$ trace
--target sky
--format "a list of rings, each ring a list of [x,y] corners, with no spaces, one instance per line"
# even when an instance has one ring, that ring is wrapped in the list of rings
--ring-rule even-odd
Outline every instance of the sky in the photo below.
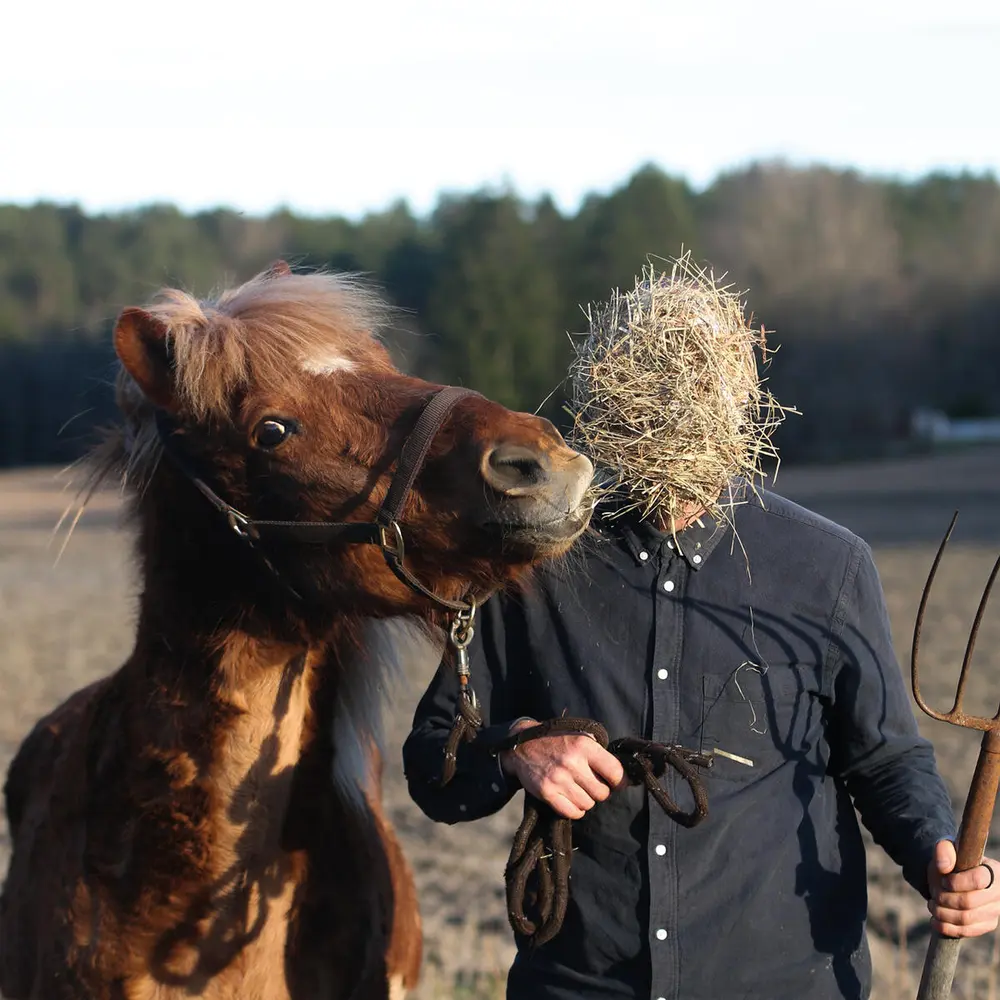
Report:
[[[278,0],[176,0],[153,2],[27,0],[5,7],[0,83],[0,203],[71,202],[96,213],[167,201],[187,211],[221,206],[259,215],[283,206],[312,215],[360,216],[404,198],[418,214],[430,212],[441,194],[507,187],[530,199],[548,192],[564,211],[573,211],[587,193],[610,191],[646,162],[703,187],[721,172],[761,159],[856,168],[865,172],[911,178],[936,169],[1000,173],[1000,5],[993,0],[815,0],[743,0],[631,2],[400,0],[283,3]]]

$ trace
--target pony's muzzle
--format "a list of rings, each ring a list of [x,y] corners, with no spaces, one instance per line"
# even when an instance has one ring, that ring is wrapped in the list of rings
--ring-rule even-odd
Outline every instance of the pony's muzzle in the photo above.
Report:
[[[545,450],[518,442],[502,442],[488,449],[481,460],[480,475],[495,495],[489,509],[489,523],[500,528],[508,539],[521,538],[526,543],[541,545],[565,541],[579,533],[589,521],[589,509],[584,510],[584,497],[593,475],[593,466],[587,458],[563,445]]]

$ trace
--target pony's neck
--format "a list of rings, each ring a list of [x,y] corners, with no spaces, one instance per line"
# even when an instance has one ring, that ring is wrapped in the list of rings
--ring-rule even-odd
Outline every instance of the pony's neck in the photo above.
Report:
[[[218,862],[226,866],[252,867],[256,860],[262,862],[277,849],[292,788],[292,777],[310,733],[312,678],[325,653],[319,649],[296,649],[283,643],[262,642],[234,632],[226,638],[215,671],[214,696],[226,721],[211,756],[209,783],[217,803],[213,841]]]
[[[144,580],[136,655],[140,686],[184,692],[176,701],[183,709],[163,708],[175,742],[202,746],[201,758],[211,757],[215,787],[239,802],[245,787],[266,786],[277,792],[274,769],[309,768],[322,758],[327,782],[333,760],[333,779],[341,797],[362,805],[363,790],[374,785],[369,770],[374,747],[378,745],[383,691],[400,650],[412,649],[411,633],[420,639],[427,633],[417,625],[407,627],[406,638],[380,644],[376,637],[393,633],[358,611],[363,595],[353,594],[350,605],[304,609],[275,583],[273,576],[245,544],[219,522],[218,515],[190,485],[165,477],[163,492],[140,499],[140,552]],[[208,731],[218,734],[210,751],[203,742]],[[336,565],[326,569],[336,577]]]
[[[310,712],[310,699],[318,666],[330,657],[329,647],[248,632],[230,626],[213,631],[169,627],[162,606],[152,613],[141,613],[135,650],[126,671],[158,721],[153,727],[164,752],[190,753],[198,762],[202,778],[209,769],[208,784],[223,799],[233,798],[237,812],[241,796],[258,797],[262,786],[294,766],[300,756]],[[334,645],[337,628],[331,630]]]
[[[292,644],[308,644],[302,611],[259,552],[235,534],[202,495],[178,475],[161,472],[155,484],[133,499],[132,513],[138,528],[136,546],[144,585],[140,610],[140,629],[145,625],[149,633],[164,636],[171,643],[197,647],[209,641],[222,648],[218,640],[230,632],[243,632],[261,639],[278,638]],[[325,618],[336,617],[333,608]]]
[[[138,709],[126,722],[131,780],[122,784],[145,803],[159,804],[148,820],[153,843],[168,815],[174,851],[158,851],[146,861],[172,884],[171,903],[156,903],[174,911],[171,918],[185,933],[163,939],[157,959],[163,973],[188,983],[193,994],[206,969],[240,968],[233,964],[241,953],[256,975],[268,979],[267,989],[253,989],[254,995],[287,996],[269,978],[281,969],[287,933],[286,919],[301,872],[302,860],[284,844],[298,766],[313,744],[318,725],[312,690],[329,655],[326,649],[253,636],[233,628],[213,635],[150,632],[150,619],[141,617],[135,653],[123,669],[122,682],[132,689],[125,701]]]
[[[183,799],[185,788],[196,785],[206,792],[202,816],[208,850],[204,864],[216,906],[223,908],[236,880],[251,881],[281,857],[281,836],[292,793],[295,770],[324,722],[314,708],[314,689],[331,668],[336,671],[337,652],[325,645],[315,646],[255,636],[233,629],[211,635],[186,635],[149,630],[149,621],[141,617],[136,650],[126,671],[147,709],[135,738],[137,758],[149,752],[145,747],[155,742],[154,754],[163,762],[174,793]]]
[[[241,540],[220,527],[214,512],[194,490],[179,490],[175,501],[187,530],[176,531],[157,497],[147,497],[138,536],[144,582],[135,651],[129,671],[143,693],[158,691],[155,710],[164,720],[158,728],[178,752],[196,747],[199,775],[209,773],[213,797],[243,816],[242,800],[269,801],[272,820],[287,804],[293,770],[310,747],[328,752],[335,705],[345,701],[340,714],[361,721],[347,742],[364,746],[371,714],[367,685],[351,682],[368,664],[359,664],[357,653],[360,619],[355,611],[331,605],[306,617]],[[360,757],[350,768],[352,785],[364,776]],[[345,750],[344,758],[359,757]]]

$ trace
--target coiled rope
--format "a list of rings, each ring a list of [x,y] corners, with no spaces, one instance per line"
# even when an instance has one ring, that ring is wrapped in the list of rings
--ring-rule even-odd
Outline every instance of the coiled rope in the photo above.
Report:
[[[476,740],[483,718],[467,685],[460,686],[455,720],[446,745],[441,785],[447,785],[455,775],[458,747],[464,742],[476,744],[494,756],[528,742],[555,735],[588,734],[620,761],[630,784],[643,786],[671,820],[691,829],[708,815],[707,793],[696,768],[712,766],[712,758],[679,746],[662,744],[639,738],[623,738],[611,742],[603,725],[591,719],[562,717],[528,727],[496,741]],[[523,816],[512,845],[505,873],[508,918],[513,929],[537,947],[556,937],[562,927],[568,903],[572,845],[572,820],[558,814],[546,803],[525,791]],[[673,801],[661,780],[670,767],[688,784],[694,801],[692,810],[686,812]],[[530,917],[526,911],[526,904],[534,911]]]

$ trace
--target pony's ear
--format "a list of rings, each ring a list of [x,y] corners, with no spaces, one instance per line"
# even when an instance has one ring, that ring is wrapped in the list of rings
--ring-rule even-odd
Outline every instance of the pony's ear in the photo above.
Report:
[[[266,269],[265,276],[268,278],[278,278],[292,275],[292,271],[288,263],[282,259],[277,259]]]
[[[175,406],[174,380],[168,345],[167,326],[160,319],[140,308],[130,307],[123,310],[117,320],[114,332],[114,348],[123,365],[147,398],[156,405],[168,410],[173,410]]]

